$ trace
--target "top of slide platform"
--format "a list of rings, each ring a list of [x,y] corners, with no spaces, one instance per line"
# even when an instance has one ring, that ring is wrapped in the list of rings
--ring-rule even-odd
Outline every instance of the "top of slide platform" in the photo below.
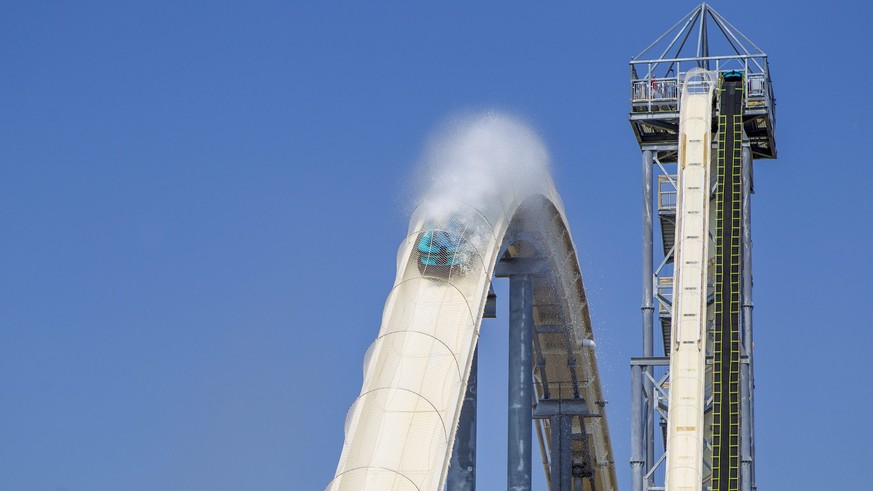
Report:
[[[758,46],[710,6],[703,3],[687,14],[630,61],[630,122],[641,148],[657,151],[661,162],[675,162],[677,157],[677,144],[681,87],[684,74],[695,68],[724,72],[733,71],[741,73],[746,81],[744,101],[744,128],[755,159],[776,159],[775,124],[775,104],[767,56]]]

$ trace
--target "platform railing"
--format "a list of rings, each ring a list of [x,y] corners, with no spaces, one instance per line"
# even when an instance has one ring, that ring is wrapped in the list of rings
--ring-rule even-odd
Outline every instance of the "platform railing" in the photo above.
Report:
[[[742,72],[747,83],[744,98],[746,108],[771,107],[772,96],[766,55],[737,55],[724,57],[679,58],[658,60],[647,60],[631,61],[631,83],[630,88],[631,112],[647,112],[651,113],[668,112],[677,112],[682,89],[681,81],[688,70],[702,66],[718,72],[733,70]],[[664,74],[658,77],[654,74],[662,69]]]

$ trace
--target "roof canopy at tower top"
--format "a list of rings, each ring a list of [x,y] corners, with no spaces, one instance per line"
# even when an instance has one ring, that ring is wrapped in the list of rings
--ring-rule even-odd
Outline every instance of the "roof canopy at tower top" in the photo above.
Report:
[[[702,3],[686,15],[637,55],[631,59],[632,75],[634,79],[674,77],[695,67],[700,67],[716,70],[741,70],[749,74],[762,74],[769,79],[766,54],[752,41],[706,3]]]

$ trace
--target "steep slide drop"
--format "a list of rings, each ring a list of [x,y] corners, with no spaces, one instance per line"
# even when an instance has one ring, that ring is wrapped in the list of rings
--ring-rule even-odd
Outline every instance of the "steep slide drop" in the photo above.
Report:
[[[593,339],[587,305],[575,250],[567,227],[562,204],[547,173],[536,170],[532,176],[530,161],[546,160],[545,151],[524,126],[503,117],[488,115],[473,122],[461,138],[467,142],[442,155],[465,169],[476,170],[433,187],[413,214],[408,235],[399,248],[396,279],[385,305],[380,332],[365,356],[363,389],[347,415],[345,441],[335,476],[326,489],[333,491],[435,491],[443,489],[489,286],[498,259],[537,257],[545,261],[550,271],[534,284],[534,324],[553,324],[558,316],[572,332],[575,388],[591,405],[603,401],[594,349],[587,348]],[[604,414],[583,422],[598,467],[593,482],[596,490],[609,491],[617,488],[606,418]],[[481,160],[492,162],[490,171],[482,172]],[[542,391],[542,380],[536,380],[539,395]],[[527,139],[534,143],[518,146]]]
[[[710,251],[710,191],[711,187],[710,162],[712,103],[716,83],[713,72],[693,70],[685,78],[680,110],[679,147],[679,175],[676,226],[676,239],[673,305],[670,354],[670,386],[666,451],[667,456],[665,486],[668,491],[696,491],[701,489],[703,474],[705,422],[704,417],[706,373],[707,326],[709,322],[707,307]]]
[[[741,72],[727,72],[720,77],[719,130],[716,194],[716,244],[714,286],[715,323],[713,345],[713,358],[712,489],[717,491],[740,489],[740,364],[741,360],[740,309],[742,261],[742,186],[743,94],[745,82]]]

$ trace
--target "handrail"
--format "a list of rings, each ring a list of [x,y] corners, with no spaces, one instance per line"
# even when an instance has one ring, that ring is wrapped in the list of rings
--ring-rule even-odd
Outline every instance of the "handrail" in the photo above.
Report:
[[[661,77],[652,76],[653,69],[648,69],[648,76],[643,78],[634,77],[636,70],[632,68],[631,89],[631,100],[632,112],[639,112],[641,107],[645,107],[647,112],[669,112],[678,111],[679,95],[682,90],[682,78],[686,72],[679,71],[677,76]],[[746,83],[744,94],[744,107],[748,108],[757,107],[770,107],[772,98],[768,74],[751,70],[747,59],[742,67],[736,68],[744,74]],[[720,71],[727,68],[716,63],[715,71]],[[645,62],[631,62],[632,65]],[[733,58],[749,58],[745,56]],[[716,59],[727,59],[720,57]],[[680,69],[678,63],[676,68]]]
[[[654,64],[691,61],[713,61],[735,59],[767,59],[767,54],[751,54],[749,55],[726,55],[720,56],[698,57],[668,58],[643,60],[632,60],[628,63],[631,65],[648,64],[652,63]]]

